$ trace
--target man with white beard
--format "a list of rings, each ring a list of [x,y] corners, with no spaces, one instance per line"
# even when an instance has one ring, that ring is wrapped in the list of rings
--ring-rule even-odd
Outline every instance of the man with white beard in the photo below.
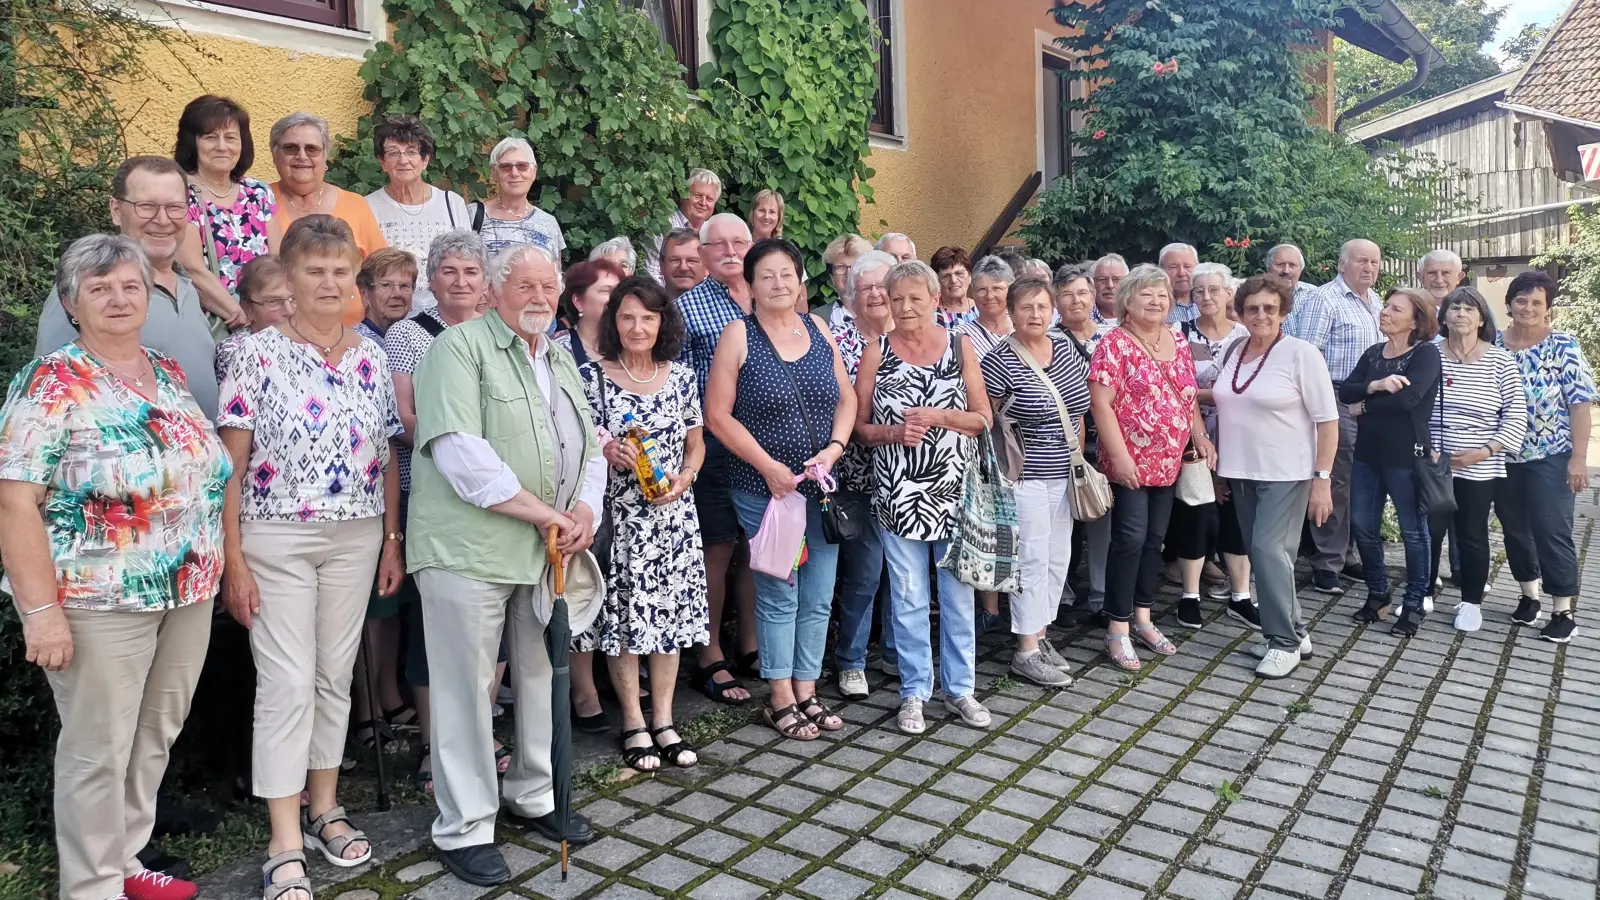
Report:
[[[486,698],[503,634],[507,634],[512,684],[518,701],[514,755],[502,789],[507,819],[557,841],[551,763],[551,666],[542,634],[550,605],[545,538],[551,526],[559,529],[558,549],[570,558],[567,591],[573,633],[585,631],[598,609],[594,560],[588,553],[607,475],[576,364],[546,336],[561,293],[560,269],[544,247],[522,243],[504,251],[491,265],[491,312],[444,330],[434,341],[413,376],[416,411],[407,557],[422,597],[430,677],[435,793],[439,814],[432,826],[432,838],[450,872],[474,885],[495,885],[511,877],[493,836],[501,799],[497,794],[491,711]],[[587,819],[573,813],[565,837],[576,844],[594,839]]]

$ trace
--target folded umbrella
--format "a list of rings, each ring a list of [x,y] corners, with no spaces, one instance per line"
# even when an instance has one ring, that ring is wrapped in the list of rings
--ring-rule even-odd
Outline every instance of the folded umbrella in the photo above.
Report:
[[[571,810],[571,799],[573,756],[570,710],[570,653],[571,631],[565,593],[565,573],[563,556],[558,548],[559,528],[553,524],[548,530],[547,541],[548,562],[552,569],[552,609],[544,634],[545,644],[552,668],[552,724],[550,753],[553,781],[555,824],[561,839],[561,878],[564,883],[568,875],[568,846],[567,835]]]

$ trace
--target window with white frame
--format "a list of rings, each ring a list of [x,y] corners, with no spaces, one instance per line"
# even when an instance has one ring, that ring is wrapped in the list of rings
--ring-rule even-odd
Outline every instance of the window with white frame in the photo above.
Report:
[[[897,0],[863,0],[867,8],[868,17],[877,24],[876,48],[878,55],[877,75],[878,81],[869,128],[869,133],[891,137],[903,137],[899,116],[897,91],[902,87],[897,81],[897,69],[902,51],[895,43],[898,7]]]
[[[241,9],[324,25],[352,29],[357,26],[356,15],[359,4],[356,0],[209,0],[216,6]]]
[[[1083,152],[1077,138],[1084,126],[1085,111],[1067,108],[1069,102],[1082,99],[1085,95],[1085,82],[1075,76],[1078,67],[1072,59],[1046,50],[1041,55],[1041,92],[1043,139],[1043,174],[1046,186],[1063,177],[1071,178],[1074,158]]]

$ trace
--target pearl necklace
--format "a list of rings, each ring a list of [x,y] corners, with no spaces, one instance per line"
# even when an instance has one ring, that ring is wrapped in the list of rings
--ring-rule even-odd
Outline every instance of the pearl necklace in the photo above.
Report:
[[[211,184],[202,177],[197,174],[194,179],[199,182],[205,190],[215,198],[219,200],[225,199],[233,195],[236,185],[230,182],[226,190],[220,191],[216,190]]]
[[[619,356],[618,361],[619,366],[633,383],[638,384],[651,384],[659,374],[662,364],[658,362],[653,363],[652,371],[650,377],[646,379],[641,379],[634,375],[625,362]]]

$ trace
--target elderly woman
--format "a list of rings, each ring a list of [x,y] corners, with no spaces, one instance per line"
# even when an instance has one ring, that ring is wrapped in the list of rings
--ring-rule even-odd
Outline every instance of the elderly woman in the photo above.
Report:
[[[232,100],[206,94],[190,102],[180,116],[173,157],[188,177],[189,222],[194,226],[186,235],[178,257],[193,280],[208,310],[215,312],[220,300],[237,316],[218,316],[233,325],[243,321],[244,315],[233,302],[242,267],[254,258],[272,253],[282,236],[282,222],[277,216],[277,201],[267,184],[246,176],[255,159],[248,112]],[[215,284],[202,273],[215,277]]]
[[[673,726],[673,688],[676,682],[681,650],[709,642],[705,565],[696,509],[689,492],[705,456],[699,399],[694,370],[677,361],[683,332],[682,318],[658,282],[640,275],[620,283],[600,314],[599,355],[579,369],[598,426],[611,438],[601,449],[612,468],[605,497],[614,524],[605,603],[596,625],[576,639],[577,649],[603,652],[622,707],[622,753],[625,764],[640,771],[655,771],[665,762],[679,768],[694,766],[698,759]],[[635,426],[650,434],[654,445],[653,462],[666,478],[665,493],[648,498],[637,475],[638,447],[626,438]],[[653,692],[648,726],[639,700],[639,657],[647,658]]]
[[[1218,501],[1193,506],[1175,499],[1164,552],[1177,562],[1181,583],[1181,593],[1176,616],[1179,625],[1196,630],[1205,626],[1200,605],[1201,574],[1214,553],[1221,552],[1232,591],[1226,609],[1229,617],[1252,629],[1260,629],[1258,608],[1251,601],[1249,559],[1235,508],[1227,500],[1226,484],[1219,484]],[[1201,263],[1192,272],[1192,296],[1198,312],[1195,319],[1182,322],[1180,328],[1195,361],[1202,416],[1212,441],[1216,441],[1216,414],[1211,395],[1221,361],[1236,344],[1250,334],[1245,326],[1229,318],[1234,292],[1230,269],[1218,263]]]
[[[0,418],[0,542],[5,547],[6,592],[11,594],[21,621],[27,660],[44,668],[61,720],[54,776],[60,896],[64,900],[125,898],[186,900],[196,894],[196,885],[145,870],[137,856],[152,835],[157,796],[171,745],[182,728],[209,643],[212,605],[222,567],[221,490],[231,471],[227,455],[173,360],[139,345],[152,289],[152,269],[138,245],[129,237],[94,234],[75,241],[58,261],[56,289],[79,328],[78,339],[30,363],[13,379]]]
[[[892,267],[884,278],[895,328],[866,347],[856,379],[856,440],[873,448],[873,513],[890,570],[891,616],[901,684],[897,726],[907,734],[920,734],[927,728],[922,707],[933,695],[933,654],[930,639],[930,550],[936,560],[945,556],[959,512],[965,465],[975,451],[973,438],[990,425],[990,411],[977,356],[969,341],[936,325],[939,282],[930,266],[915,260]],[[974,695],[976,638],[973,590],[943,567],[937,572],[940,602],[940,680],[947,709],[972,727],[987,728],[992,718]]]
[[[938,248],[931,258],[931,265],[939,279],[940,289],[938,317],[938,324],[947,329],[953,329],[977,318],[978,313],[970,293],[972,283],[971,258],[963,248],[952,246]]]
[[[1176,654],[1176,647],[1150,622],[1150,610],[1159,581],[1160,551],[1175,497],[1175,484],[1191,445],[1193,457],[1215,467],[1215,452],[1199,413],[1194,362],[1187,342],[1165,324],[1172,304],[1171,282],[1160,268],[1140,264],[1121,281],[1116,296],[1117,327],[1110,330],[1095,349],[1089,373],[1092,412],[1099,431],[1099,465],[1112,484],[1114,501],[1106,589],[1106,608],[1110,618],[1106,638],[1107,655],[1122,669],[1137,670],[1143,666],[1131,643],[1129,635],[1160,656]]]
[[[368,255],[357,274],[356,281],[366,316],[355,328],[362,335],[381,345],[388,330],[396,323],[410,317],[418,271],[417,261],[409,252],[395,248],[385,248]]]
[[[1092,360],[1094,350],[1108,327],[1095,322],[1095,292],[1091,277],[1092,265],[1066,265],[1058,269],[1052,281],[1058,322],[1052,333],[1069,339],[1073,350],[1087,366]],[[1073,589],[1078,592],[1079,618],[1087,616],[1103,628],[1106,623],[1104,611],[1106,561],[1110,542],[1111,517],[1104,515],[1090,522],[1075,521],[1070,552],[1073,560],[1086,559],[1087,584]],[[1092,414],[1085,413],[1082,446],[1085,458],[1091,465],[1097,461],[1098,434]]]
[[[389,244],[365,197],[327,183],[326,178],[331,146],[327,121],[309,113],[295,112],[277,121],[270,131],[269,143],[279,180],[270,186],[279,203],[277,214],[285,234],[294,221],[306,215],[327,214],[343,221],[351,230],[361,259]],[[351,327],[360,322],[365,313],[358,296],[353,293],[346,300],[341,319],[343,325]]]
[[[282,322],[293,312],[294,304],[287,280],[287,272],[277,256],[261,256],[250,261],[241,268],[237,282],[239,301],[249,321],[249,327],[233,333],[229,338],[217,345],[214,369],[215,376],[219,384],[224,380],[237,353],[252,334]]]
[[[848,299],[848,279],[850,267],[857,259],[872,249],[872,245],[858,234],[842,235],[829,243],[822,255],[836,299],[817,309],[816,313],[829,323],[830,328],[836,328],[841,322],[843,316],[849,314]]]
[[[706,415],[712,431],[734,456],[729,468],[731,494],[741,525],[747,534],[757,535],[768,501],[799,491],[806,497],[806,546],[791,580],[756,572],[756,627],[761,676],[769,682],[772,696],[762,715],[784,737],[806,741],[817,739],[820,730],[839,731],[845,723],[816,696],[831,609],[838,550],[823,537],[818,476],[826,476],[843,453],[855,418],[855,400],[843,359],[820,319],[794,311],[803,264],[798,248],[779,238],[755,243],[744,256],[743,273],[752,293],[752,314],[726,325],[718,342],[706,393]]]
[[[1512,619],[1520,625],[1534,625],[1542,615],[1541,588],[1552,596],[1551,618],[1540,634],[1546,641],[1568,643],[1575,629],[1575,605],[1579,582],[1573,527],[1576,493],[1590,487],[1586,460],[1590,433],[1591,407],[1596,397],[1594,376],[1579,344],[1572,335],[1552,329],[1550,316],[1560,291],[1554,279],[1539,270],[1516,275],[1507,292],[1510,321],[1498,344],[1515,355],[1522,375],[1528,402],[1528,434],[1519,452],[1508,453],[1505,477],[1495,497],[1509,564],[1522,595]]]
[[[1450,454],[1455,513],[1432,516],[1429,522],[1432,552],[1429,584],[1437,583],[1444,532],[1453,523],[1453,545],[1460,549],[1460,566],[1451,566],[1462,595],[1454,617],[1457,631],[1475,632],[1483,625],[1480,607],[1487,583],[1491,560],[1488,525],[1492,501],[1505,473],[1505,459],[1520,451],[1527,433],[1529,412],[1521,374],[1513,354],[1494,344],[1498,333],[1486,300],[1472,287],[1461,287],[1449,292],[1438,316],[1448,335],[1440,348],[1442,353],[1440,398],[1428,416],[1432,446]]]
[[[1233,305],[1250,337],[1230,347],[1219,364],[1211,396],[1217,419],[1217,475],[1227,480],[1255,579],[1264,641],[1255,646],[1256,676],[1271,679],[1287,677],[1312,650],[1294,579],[1295,558],[1304,521],[1324,522],[1332,508],[1330,471],[1338,442],[1338,411],[1326,364],[1316,347],[1281,331],[1294,303],[1294,283],[1269,275],[1248,278],[1234,295]],[[1210,278],[1199,270],[1194,281]]]
[[[1017,331],[981,361],[984,383],[992,408],[1001,412],[1018,435],[1025,458],[1015,489],[1018,522],[1020,592],[1011,596],[1011,626],[1018,643],[1009,667],[1014,674],[1045,687],[1070,686],[1070,665],[1047,639],[1046,628],[1054,620],[1071,563],[1071,538],[1074,521],[1071,484],[1072,448],[1081,444],[1081,417],[1089,410],[1088,365],[1067,338],[1049,332],[1054,305],[1049,282],[1028,277],[1013,283],[1008,293],[1008,311]]]
[[[771,189],[763,189],[757,193],[752,204],[748,223],[755,241],[771,238],[782,238],[783,232],[785,202],[781,193]]]
[[[469,210],[472,229],[480,234],[491,258],[514,244],[532,244],[541,246],[559,262],[567,246],[559,224],[553,216],[532,203],[528,196],[538,174],[538,162],[532,146],[523,138],[507,137],[495,145],[489,156],[490,174],[497,191],[491,199],[472,204]]]
[[[866,528],[858,538],[841,546],[838,566],[840,629],[835,655],[840,691],[846,698],[861,698],[871,693],[865,674],[867,650],[884,561],[882,544],[876,529]],[[883,280],[896,261],[883,251],[867,250],[851,265],[847,280],[847,296],[851,297],[850,309],[842,311],[841,319],[831,331],[852,381],[856,380],[864,350],[893,328],[893,321]],[[841,485],[841,502],[859,509],[868,504],[875,490],[870,450],[858,442],[852,442],[838,462],[835,473]],[[881,663],[886,674],[897,674],[892,625],[887,604],[882,615]]]
[[[310,900],[302,842],[310,843],[334,866],[356,866],[371,858],[371,843],[352,824],[337,800],[337,784],[349,713],[352,667],[375,573],[381,595],[395,592],[403,578],[398,470],[391,464],[390,440],[400,429],[384,350],[340,323],[345,298],[353,293],[360,252],[350,227],[332,216],[313,214],[291,224],[280,251],[296,307],[290,318],[253,336],[242,349],[223,386],[218,428],[235,464],[222,515],[225,538],[224,596],[232,616],[249,629],[257,679],[252,754],[253,792],[267,801],[271,830],[264,875],[266,900],[294,893]],[[301,790],[310,794],[302,817]]]
[[[572,323],[572,328],[556,333],[554,342],[570,352],[579,366],[600,358],[599,343],[602,317],[615,287],[628,276],[623,269],[609,259],[603,257],[573,265],[565,273],[560,301],[562,316]]]
[[[435,141],[428,126],[415,115],[395,115],[384,118],[373,129],[373,152],[387,178],[387,184],[365,197],[389,245],[411,253],[421,267],[435,238],[444,232],[467,227],[472,221],[465,202],[459,194],[434,187],[424,181],[425,172],[435,153]],[[419,312],[437,301],[419,274],[413,300],[413,312]]]
[[[1429,585],[1430,547],[1428,522],[1422,514],[1416,494],[1414,462],[1419,453],[1433,451],[1428,425],[1440,379],[1441,356],[1433,341],[1437,321],[1432,295],[1414,288],[1396,288],[1386,295],[1377,326],[1385,341],[1367,348],[1347,380],[1338,386],[1339,401],[1351,405],[1358,424],[1351,481],[1351,532],[1362,558],[1368,594],[1365,605],[1354,614],[1355,621],[1368,624],[1386,616],[1392,606],[1381,532],[1385,500],[1393,502],[1405,555],[1406,583],[1401,614],[1392,627],[1394,633],[1414,636],[1427,609],[1424,605]]]
[[[1008,290],[1015,278],[1012,268],[997,256],[986,256],[977,263],[972,272],[972,293],[975,303],[976,317],[956,326],[954,330],[970,338],[979,359],[999,345],[1013,330],[1013,324],[1008,313]]]
[[[590,252],[588,260],[592,262],[604,260],[615,266],[623,273],[623,277],[629,277],[634,273],[637,262],[637,254],[630,239],[625,236],[618,236],[599,244]]]

